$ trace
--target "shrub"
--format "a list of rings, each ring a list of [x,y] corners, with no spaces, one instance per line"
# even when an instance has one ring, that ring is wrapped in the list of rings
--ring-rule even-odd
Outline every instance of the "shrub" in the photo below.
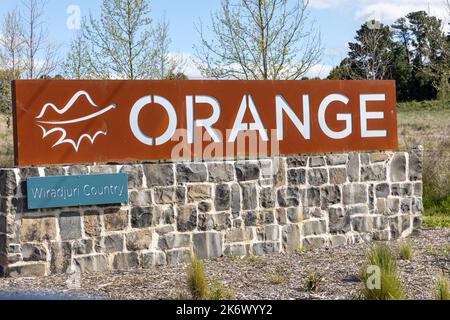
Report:
[[[389,247],[384,244],[379,244],[372,247],[366,254],[366,262],[363,268],[361,277],[363,281],[364,288],[362,293],[365,299],[370,300],[400,300],[404,299],[403,292],[397,271],[396,261]],[[373,286],[368,284],[372,279],[373,276],[379,276],[379,286]],[[369,273],[370,267],[376,267],[380,274],[375,274]]]
[[[197,300],[205,300],[208,296],[208,287],[204,269],[204,265],[202,261],[192,253],[191,255],[190,263],[187,268],[187,280],[188,288],[190,292],[192,299]]]
[[[405,260],[411,260],[414,254],[414,252],[411,241],[409,240],[408,240],[400,243],[399,249],[399,253],[400,259]]]
[[[450,300],[450,296],[448,280],[443,274],[441,277],[439,277],[436,283],[435,295],[435,299],[438,300]]]
[[[208,295],[208,299],[211,300],[227,300],[232,299],[235,297],[235,293],[231,290],[226,289],[223,285],[222,283],[215,281],[212,285],[209,291]]]
[[[316,273],[317,272],[309,272],[307,278],[306,289],[308,292],[315,291],[317,290],[322,280],[321,276]]]

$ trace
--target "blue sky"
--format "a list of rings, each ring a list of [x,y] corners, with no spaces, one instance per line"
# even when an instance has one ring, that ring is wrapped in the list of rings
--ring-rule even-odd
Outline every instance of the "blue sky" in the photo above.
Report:
[[[346,52],[347,43],[353,39],[356,30],[365,20],[374,18],[389,23],[410,11],[417,10],[425,10],[444,19],[448,18],[444,5],[444,0],[310,0],[310,15],[321,32],[324,50],[322,61],[310,71],[310,75],[327,76],[331,66],[338,64]],[[219,8],[220,0],[150,0],[152,11],[152,19],[159,20],[164,14],[170,22],[170,34],[172,39],[171,52],[188,56],[193,53],[192,45],[198,41],[198,37],[193,24],[201,19],[208,24],[210,12]],[[66,23],[69,16],[67,12],[69,6],[75,5],[79,7],[83,16],[91,11],[94,15],[98,15],[100,11],[101,0],[47,0],[47,5],[45,9],[45,14],[49,30],[49,35],[52,41],[61,45],[61,54],[64,55],[67,51],[71,40],[77,31],[68,29]],[[0,18],[7,11],[20,6],[22,0],[0,0]],[[197,71],[191,66],[187,66],[186,72],[192,76],[197,77]]]

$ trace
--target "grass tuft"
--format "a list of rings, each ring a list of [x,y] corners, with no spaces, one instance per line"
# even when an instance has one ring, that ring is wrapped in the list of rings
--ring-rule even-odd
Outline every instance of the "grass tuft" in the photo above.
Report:
[[[189,291],[193,300],[203,300],[207,299],[208,295],[208,287],[203,263],[195,254],[191,254],[191,259],[189,264],[187,268],[187,282]]]
[[[435,299],[438,300],[450,300],[450,294],[448,280],[443,274],[441,277],[439,277],[436,283],[435,295]]]
[[[364,298],[367,300],[400,300],[404,299],[403,291],[397,271],[396,260],[390,248],[384,244],[377,244],[370,249],[366,254],[366,262],[364,267],[363,267],[361,276],[364,285],[362,293]]]
[[[318,274],[315,272],[309,272],[307,277],[306,288],[306,289],[308,292],[317,291],[317,290],[319,286],[322,281],[322,277]]]
[[[399,255],[400,259],[405,260],[411,260],[414,254],[414,250],[412,244],[410,240],[406,240],[406,241],[401,242],[399,246]]]

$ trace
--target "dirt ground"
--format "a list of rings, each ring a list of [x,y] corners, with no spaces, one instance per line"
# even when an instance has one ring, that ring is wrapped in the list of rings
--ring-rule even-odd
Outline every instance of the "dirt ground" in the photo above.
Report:
[[[288,255],[280,254],[251,258],[221,258],[205,261],[206,273],[209,283],[219,281],[237,299],[267,299],[271,300],[310,299],[359,299],[362,286],[359,276],[369,244],[357,244],[352,246],[316,250]],[[172,267],[167,266],[144,270],[117,271],[99,274],[82,274],[78,282],[73,276],[61,275],[37,278],[24,278],[20,279],[0,278],[0,295],[32,293],[62,295],[66,297],[75,297],[107,299],[175,299],[180,296],[189,297],[185,278],[186,266],[181,265]],[[411,239],[415,253],[411,261],[398,259],[398,267],[405,294],[408,299],[433,299],[436,279],[443,274],[450,275],[450,229],[424,229],[421,234]],[[315,273],[319,280],[317,290],[307,291],[308,274]],[[396,253],[398,242],[391,242],[391,246]],[[77,282],[81,287],[76,288]]]

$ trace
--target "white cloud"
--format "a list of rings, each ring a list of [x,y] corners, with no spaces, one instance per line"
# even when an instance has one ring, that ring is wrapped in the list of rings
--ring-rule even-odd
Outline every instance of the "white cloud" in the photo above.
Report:
[[[307,77],[309,78],[313,78],[317,77],[322,78],[326,78],[329,74],[333,67],[333,66],[325,64],[316,64],[316,65],[310,68],[306,74]]]
[[[353,9],[354,13],[354,19],[358,21],[366,21],[371,19],[375,19],[387,23],[391,23],[395,20],[405,15],[410,12],[423,10],[441,19],[445,22],[448,22],[449,18],[448,8],[446,6],[444,0],[371,0],[311,0],[309,5],[313,8],[318,9],[339,9],[346,8],[347,11]]]

